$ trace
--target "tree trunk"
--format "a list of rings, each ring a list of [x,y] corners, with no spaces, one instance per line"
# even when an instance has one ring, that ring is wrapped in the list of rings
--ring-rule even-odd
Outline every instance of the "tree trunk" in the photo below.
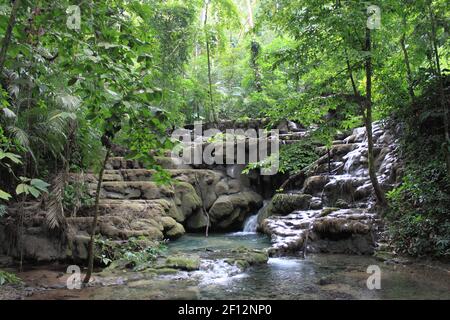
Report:
[[[366,39],[365,48],[367,55],[365,59],[366,85],[366,95],[365,108],[366,106],[365,122],[368,144],[368,160],[369,174],[375,193],[379,206],[385,207],[387,203],[384,192],[380,186],[377,178],[376,173],[374,161],[374,148],[372,128],[372,69],[371,46],[371,33],[370,29],[366,28]]]
[[[97,187],[96,191],[95,206],[94,217],[91,228],[90,240],[89,244],[88,253],[88,267],[86,275],[83,281],[85,284],[89,283],[93,270],[94,260],[94,245],[95,239],[94,239],[96,231],[99,212],[99,207],[100,193],[103,180],[104,171],[109,158],[112,148],[108,147],[102,166],[99,173]]]
[[[252,40],[251,45],[251,66],[253,70],[254,74],[255,86],[257,92],[261,92],[263,91],[262,86],[262,78],[257,59],[260,53],[260,46],[258,42]]]
[[[205,31],[206,48],[207,54],[208,77],[209,88],[210,108],[210,113],[209,118],[215,123],[217,123],[217,117],[215,111],[213,97],[212,85],[211,64],[211,55],[210,50],[209,35],[206,27],[207,27],[208,16],[209,0],[206,0],[205,9],[204,27]]]
[[[439,86],[440,102],[442,109],[443,114],[444,148],[445,158],[447,170],[447,175],[450,176],[450,136],[449,129],[448,108],[445,100],[444,83],[444,78],[442,75],[437,40],[437,34],[436,30],[435,19],[431,5],[431,2],[428,3],[430,22],[431,24],[432,50],[435,57],[436,67],[436,74],[439,80]]]
[[[405,41],[406,37],[405,33],[404,33],[401,38],[400,43],[403,53],[404,57],[404,61],[407,73],[408,89],[409,94],[412,102],[413,104],[415,101],[415,96],[413,86],[413,79],[411,69],[408,52],[407,50]]]
[[[17,12],[20,5],[21,0],[15,0],[13,4],[13,5],[8,23],[2,43],[2,47],[0,53],[0,77],[2,74],[4,65],[6,58],[8,48],[11,41],[12,32],[15,24],[16,22]]]
[[[356,87],[356,83],[354,79],[353,72],[347,53],[346,51],[346,61],[349,78],[351,82],[353,92],[355,97],[357,98],[361,113],[365,124],[365,106],[363,102],[363,99],[359,99],[361,98],[361,94],[359,92],[358,88]]]
[[[24,211],[26,196],[24,193],[20,204],[19,231],[20,237],[19,235],[20,241],[19,240],[20,253],[19,272],[23,272],[23,259],[24,239],[24,221],[25,209]]]

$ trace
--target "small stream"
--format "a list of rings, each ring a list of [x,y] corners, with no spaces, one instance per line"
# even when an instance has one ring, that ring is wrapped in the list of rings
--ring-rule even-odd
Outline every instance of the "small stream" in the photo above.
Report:
[[[270,258],[266,265],[251,267],[244,272],[213,257],[215,251],[243,247],[261,249],[269,246],[271,241],[265,236],[257,233],[240,232],[228,234],[214,234],[206,238],[202,235],[188,234],[169,245],[169,253],[180,253],[197,254],[202,258],[201,270],[146,278],[136,272],[136,281],[129,274],[127,283],[117,286],[94,287],[80,291],[79,295],[73,291],[67,296],[52,296],[52,298],[82,299],[450,299],[450,271],[443,268],[431,268],[421,264],[400,265],[396,264],[386,264],[368,256],[334,255],[310,255],[303,259],[295,257]],[[366,285],[366,281],[369,276],[366,272],[368,265],[378,265],[381,269],[381,290],[369,290]]]
[[[232,278],[228,283],[212,283],[199,287],[200,299],[274,299],[430,299],[450,299],[450,273],[418,266],[386,265],[372,257],[366,256],[336,255],[311,255],[304,259],[294,257],[270,258],[267,265],[253,267],[247,270],[242,276]],[[245,246],[258,249],[269,246],[270,242],[265,236],[258,234],[235,233],[224,235],[214,235],[207,239],[197,235],[188,235],[173,244],[171,250],[192,251],[207,247],[211,249],[230,248]],[[366,272],[368,265],[380,265],[381,273],[381,290],[369,290],[366,285],[367,279],[370,275]]]

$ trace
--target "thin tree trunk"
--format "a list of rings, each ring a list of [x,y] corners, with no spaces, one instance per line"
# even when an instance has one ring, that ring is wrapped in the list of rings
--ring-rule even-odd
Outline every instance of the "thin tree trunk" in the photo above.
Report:
[[[441,75],[440,82],[440,96],[441,104],[443,111],[444,133],[444,138],[445,140],[444,145],[444,149],[446,161],[447,170],[447,174],[450,178],[450,138],[449,127],[448,108],[446,104],[445,97],[443,81],[443,77]]]
[[[330,148],[327,148],[327,155],[328,161],[327,159],[328,167],[328,175],[331,175],[331,157]]]
[[[355,81],[353,75],[353,71],[349,61],[348,56],[346,59],[347,67],[353,91],[355,96],[360,96],[358,89],[357,89]]]
[[[365,59],[366,85],[366,99],[365,103],[366,109],[365,121],[368,143],[368,160],[369,174],[375,193],[377,199],[380,206],[385,207],[387,203],[384,192],[380,186],[376,174],[375,166],[374,161],[374,148],[372,128],[372,69],[371,46],[371,33],[370,29],[366,28],[366,41],[365,48],[367,55]]]
[[[255,87],[257,92],[261,92],[263,91],[262,86],[262,78],[257,59],[260,53],[260,46],[258,42],[252,40],[251,45],[251,66],[253,70],[254,74],[255,82]]]
[[[447,170],[447,175],[450,176],[450,136],[449,129],[448,108],[445,100],[444,83],[444,78],[441,71],[439,52],[438,53],[437,35],[435,22],[435,18],[431,6],[431,2],[428,3],[429,12],[431,27],[432,44],[432,48],[435,58],[438,80],[439,78],[439,85],[440,101],[442,109],[443,114],[444,136],[444,148],[445,158]]]
[[[15,0],[13,4],[13,5],[8,23],[2,43],[2,46],[0,52],[0,76],[2,74],[7,53],[8,48],[11,41],[12,32],[16,22],[17,12],[20,5],[21,0]]]
[[[211,56],[210,49],[209,36],[207,30],[208,12],[209,4],[210,0],[206,0],[205,9],[204,27],[205,31],[205,35],[206,47],[207,55],[208,77],[209,88],[210,108],[210,116],[209,114],[210,120],[211,120],[215,123],[217,123],[217,117],[215,111],[213,97],[212,85],[211,64]]]
[[[20,220],[19,226],[20,242],[19,240],[20,252],[19,272],[23,272],[23,261],[24,237],[24,218],[25,213],[24,206],[26,198],[25,194],[24,194],[21,201],[20,208],[20,216],[19,220]]]
[[[358,100],[359,101],[358,103],[360,107],[360,110],[364,121],[365,123],[365,106],[362,99],[359,99],[361,96],[356,85],[356,83],[354,79],[353,72],[347,53],[346,51],[346,60],[347,68],[352,87],[354,95]]]
[[[412,102],[414,103],[415,101],[415,95],[413,87],[413,79],[411,69],[408,52],[406,47],[406,43],[405,41],[406,37],[405,33],[404,33],[401,38],[400,43],[403,53],[404,57],[404,61],[407,73],[408,89],[409,94]]]
[[[99,212],[99,207],[100,193],[103,180],[103,177],[106,165],[109,159],[111,151],[111,147],[108,147],[102,166],[100,170],[98,180],[96,192],[95,205],[94,217],[91,228],[90,240],[89,244],[88,253],[88,267],[86,275],[83,281],[84,285],[85,284],[89,283],[93,270],[94,260],[94,245],[95,239],[94,239],[96,231]]]

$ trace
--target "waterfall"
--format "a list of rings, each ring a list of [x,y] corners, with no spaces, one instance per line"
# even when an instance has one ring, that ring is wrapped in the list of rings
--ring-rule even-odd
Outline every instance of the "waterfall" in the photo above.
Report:
[[[243,232],[250,233],[255,233],[257,229],[257,222],[258,214],[257,214],[250,216],[245,222]]]
[[[246,233],[256,233],[258,225],[258,217],[261,212],[263,212],[263,211],[270,201],[265,200],[262,207],[259,210],[256,214],[252,215],[245,221],[244,226],[243,232]]]

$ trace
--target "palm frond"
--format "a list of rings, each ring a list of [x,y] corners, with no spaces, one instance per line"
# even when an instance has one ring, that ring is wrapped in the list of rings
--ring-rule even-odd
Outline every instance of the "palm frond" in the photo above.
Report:
[[[61,109],[71,111],[76,111],[79,107],[81,105],[81,101],[78,97],[70,95],[66,93],[62,94],[58,94],[56,97],[57,102]]]
[[[29,135],[22,128],[15,126],[8,126],[6,129],[12,136],[14,140],[15,140],[22,146],[28,150],[30,150],[30,144]]]
[[[47,204],[46,217],[46,222],[49,228],[52,229],[60,228],[65,222],[65,218],[63,204],[62,204],[66,179],[66,174],[63,170],[52,180],[52,187],[49,200]]]

